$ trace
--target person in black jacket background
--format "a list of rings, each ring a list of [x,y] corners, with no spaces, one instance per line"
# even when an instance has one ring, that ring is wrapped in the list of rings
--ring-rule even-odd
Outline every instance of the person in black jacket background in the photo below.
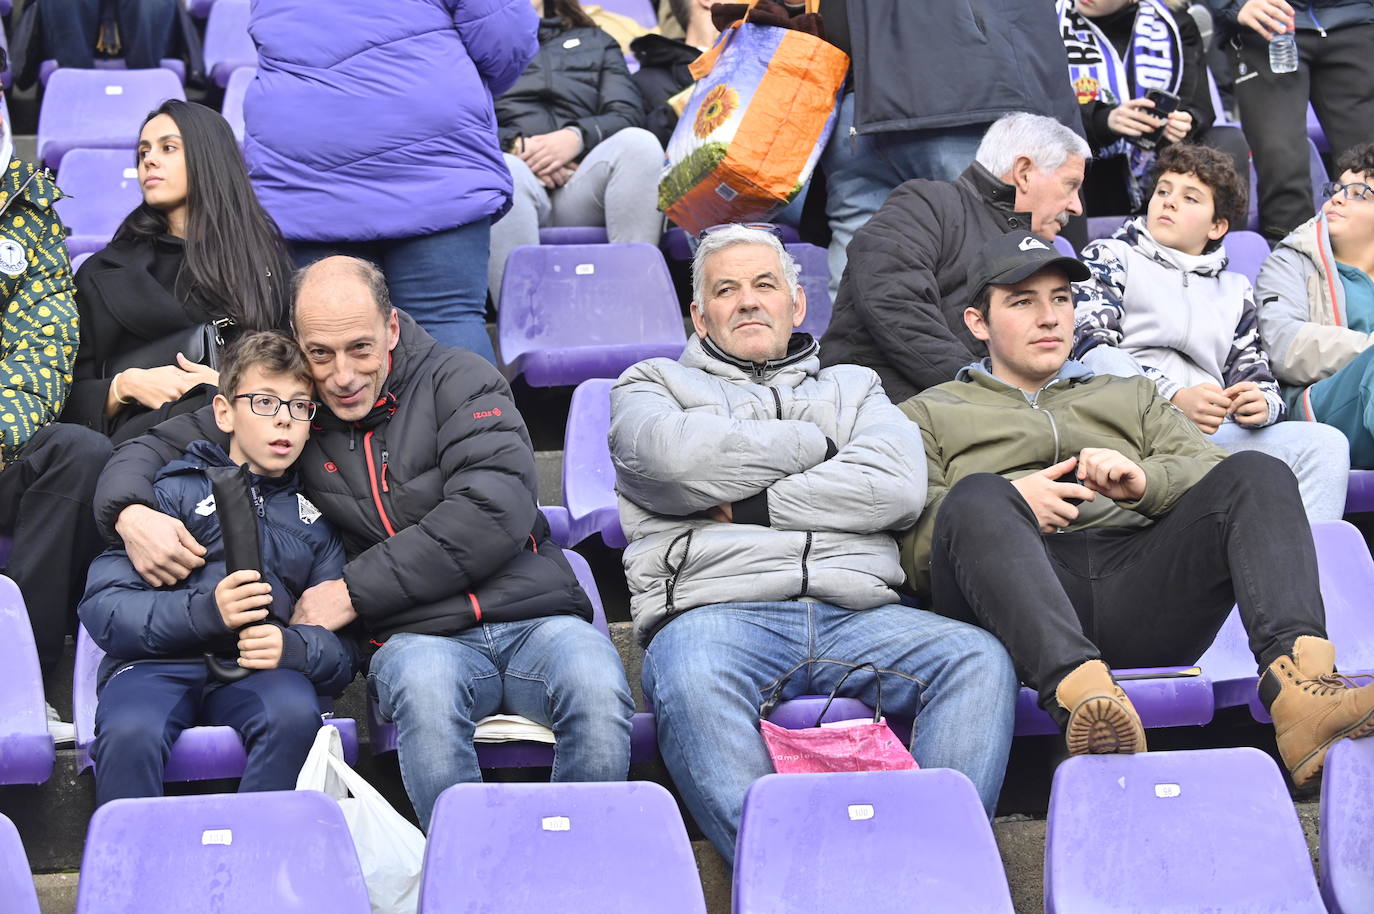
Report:
[[[439,345],[407,315],[391,307],[381,271],[353,257],[331,257],[305,268],[296,279],[294,326],[324,404],[297,468],[312,502],[342,531],[348,560],[341,579],[306,590],[291,621],[337,630],[360,618],[376,647],[368,677],[384,714],[397,723],[401,776],[424,828],[438,794],[454,783],[481,780],[472,740],[475,721],[501,710],[550,726],[556,737],[555,780],[620,780],[627,775],[632,699],[612,643],[590,626],[591,606],[537,507],[535,461],[528,434],[505,379],[479,355]],[[121,536],[135,568],[150,582],[172,583],[200,565],[199,547],[180,522],[155,510],[150,482],[159,467],[196,438],[223,441],[204,410],[171,419],[117,449],[96,490],[96,516],[106,537]]]
[[[544,14],[539,27],[540,50],[516,83],[495,101],[500,140],[515,184],[511,209],[492,227],[488,281],[493,301],[498,303],[506,259],[515,246],[538,243],[538,228],[552,226],[605,225],[611,243],[642,242],[658,244],[663,222],[657,207],[657,187],[664,149],[645,128],[644,105],[615,39],[596,27],[575,0],[532,0]]]
[[[712,21],[711,7],[714,0],[669,0],[674,19],[685,31],[685,39],[670,38],[660,34],[650,34],[637,37],[630,46],[640,65],[632,77],[643,98],[647,129],[666,147],[695,81],[687,67],[714,44],[720,33]]]

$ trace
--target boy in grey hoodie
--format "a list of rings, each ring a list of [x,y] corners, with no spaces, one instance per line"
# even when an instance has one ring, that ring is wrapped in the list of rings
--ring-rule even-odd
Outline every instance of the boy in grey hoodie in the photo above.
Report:
[[[1250,282],[1244,275],[1229,271],[1220,239],[1246,214],[1246,189],[1228,157],[1208,147],[1181,144],[1168,147],[1159,154],[1146,217],[1131,220],[1111,239],[1092,242],[1081,254],[1096,282],[1080,284],[1077,291],[1075,356],[1102,374],[1143,374],[1210,439],[1227,450],[1256,450],[1281,459],[1294,470],[1310,521],[1337,520],[1343,513],[1349,465],[1346,439],[1330,426],[1281,423],[1287,409],[1261,343],[1256,308]]]

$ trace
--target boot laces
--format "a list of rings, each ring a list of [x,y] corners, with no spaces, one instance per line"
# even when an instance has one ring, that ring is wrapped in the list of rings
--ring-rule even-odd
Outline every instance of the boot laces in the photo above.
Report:
[[[1336,672],[1332,672],[1310,679],[1300,681],[1299,685],[1305,687],[1311,684],[1320,694],[1327,695],[1347,690],[1357,689],[1374,681],[1374,674],[1343,674]],[[1363,683],[1357,683],[1356,680],[1367,680]]]

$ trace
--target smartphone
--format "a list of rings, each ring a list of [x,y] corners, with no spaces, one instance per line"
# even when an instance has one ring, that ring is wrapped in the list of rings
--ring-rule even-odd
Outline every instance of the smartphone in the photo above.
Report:
[[[1164,118],[1178,109],[1180,102],[1179,96],[1163,90],[1153,88],[1146,91],[1145,99],[1154,102],[1154,108],[1148,111],[1155,117]],[[1158,146],[1163,137],[1164,127],[1160,126],[1157,130],[1133,139],[1133,143],[1142,149],[1153,150]]]

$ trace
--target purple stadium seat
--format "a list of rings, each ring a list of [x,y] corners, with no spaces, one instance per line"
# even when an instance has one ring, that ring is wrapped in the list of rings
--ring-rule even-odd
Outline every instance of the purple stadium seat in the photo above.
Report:
[[[477,753],[480,767],[489,769],[504,768],[551,767],[553,760],[553,746],[537,742],[515,741],[502,743],[477,743]],[[572,549],[565,549],[564,554],[592,603],[594,627],[610,637],[603,606],[594,576],[586,560]],[[652,714],[639,712],[634,718],[631,740],[631,763],[657,760],[656,728]],[[369,692],[368,708],[370,741],[373,755],[394,751],[397,747],[397,732],[395,724],[383,717],[374,696]]]
[[[254,66],[235,68],[228,80],[221,109],[221,114],[229,124],[241,147],[245,134],[245,128],[243,107],[245,92],[256,75],[258,69]]]
[[[0,785],[44,783],[51,776],[55,759],[54,743],[48,732],[43,684],[30,622],[25,603],[19,589],[10,578],[0,575]]]
[[[663,787],[648,781],[613,783],[530,783],[458,784],[444,791],[436,802],[426,849],[419,904],[421,914],[462,911],[486,914],[523,914],[535,911],[597,912],[601,914],[706,914],[700,880],[690,842],[675,800]],[[616,864],[629,858],[639,862],[626,866]]]
[[[1088,218],[1088,228],[1087,233],[1089,241],[1109,238],[1120,228],[1130,216],[1101,216]]]
[[[1176,675],[1192,668],[1182,667],[1147,669],[1116,669],[1112,672],[1119,676],[1146,676],[1139,679],[1125,679],[1119,683],[1134,705],[1146,729],[1181,726],[1200,726],[1211,722],[1214,714],[1213,687],[1206,675]],[[1015,729],[1015,736],[1056,735],[1062,732],[1046,712],[1038,706],[1036,691],[1023,687],[1018,694]]]
[[[1074,757],[1060,764],[1053,779],[1047,825],[1044,890],[1045,914],[1181,911],[1324,913],[1305,839],[1282,775],[1273,760],[1255,748],[1238,748]]]
[[[557,505],[552,506],[540,505],[540,509],[550,526],[550,534],[554,541],[561,546],[571,546],[569,533],[571,523],[569,513],[565,506]]]
[[[590,0],[589,5],[597,5],[608,12],[615,13],[629,17],[633,19],[646,29],[656,29],[658,25],[658,18],[655,5],[649,0]]]
[[[228,726],[198,726],[184,730],[173,745],[164,773],[164,781],[179,782],[240,777],[246,762],[245,750],[237,732]],[[72,700],[76,735],[77,773],[94,768],[94,761],[90,754],[91,743],[94,738],[94,719],[97,702],[96,688],[98,669],[104,653],[82,626],[78,626]],[[358,751],[356,723],[352,718],[330,718],[322,721],[339,728],[345,756],[350,765],[356,764]]]
[[[827,328],[832,314],[832,303],[829,293],[829,272],[826,249],[807,243],[791,243],[784,246],[800,266],[800,284],[806,294],[807,312],[799,331],[809,333],[819,341]]]
[[[246,67],[256,67],[258,63],[256,47],[249,33],[250,9],[249,0],[217,0],[209,14],[204,39],[204,58],[207,75],[220,87],[226,87],[234,70]]]
[[[1007,881],[993,833],[973,785],[964,775],[951,769],[846,773],[767,775],[754,782],[745,798],[734,862],[734,914],[781,914],[802,911],[822,911],[837,914],[934,914],[1014,911]]]
[[[660,246],[667,259],[674,261],[691,261],[695,248],[695,243],[682,228],[672,226],[664,232]],[[778,224],[773,226],[784,245],[799,243],[800,237],[796,229],[788,225]]]
[[[76,904],[77,914],[153,914],[157,912],[261,911],[276,914],[369,914],[371,908],[353,840],[338,802],[318,791],[277,791],[269,792],[113,800],[96,810],[89,823]]]
[[[1374,911],[1374,831],[1374,740],[1366,738],[1359,740],[1342,740],[1329,750],[1323,773],[1320,813],[1320,888],[1330,914],[1357,914]]]
[[[1224,107],[1214,75],[1208,67],[1207,74],[1211,104],[1213,106],[1215,118],[1213,126],[1240,126],[1239,121],[1232,120]]]
[[[1306,112],[1306,131],[1309,139],[1320,153],[1332,153],[1330,144],[1326,137],[1312,105],[1308,104]]]
[[[158,68],[167,70],[175,74],[178,82],[184,84],[185,80],[185,63],[180,58],[162,58]],[[128,70],[127,62],[121,58],[95,58],[93,69],[105,71],[124,71]],[[38,78],[41,86],[45,87],[53,74],[60,68],[57,61],[52,58],[41,62],[39,66]]]
[[[593,377],[616,377],[634,362],[653,357],[679,357],[686,341],[676,293],[661,253],[650,244],[638,244],[518,246],[508,258],[502,282],[498,331],[500,356],[511,375],[523,374],[530,386],[572,385]]]
[[[1260,268],[1272,251],[1262,235],[1248,230],[1230,231],[1223,239],[1222,243],[1228,260],[1227,269],[1245,275],[1252,284],[1256,281]]]
[[[69,256],[97,251],[106,246],[121,222],[143,200],[133,152],[122,149],[92,149],[80,148],[71,150],[64,158],[56,179],[65,196],[56,203],[56,209],[70,233],[67,239]]]
[[[595,244],[607,244],[609,240],[606,228],[602,226],[568,226],[540,228],[539,233],[540,245]]]
[[[1349,475],[1345,510],[1346,514],[1374,511],[1374,470],[1352,470]]]
[[[139,126],[148,113],[169,98],[185,99],[181,84],[171,72],[161,69],[122,71],[63,69],[54,74],[43,96],[37,136],[37,154],[43,165],[56,169],[67,151],[74,148],[111,148],[132,151],[136,146]]]
[[[0,896],[11,899],[5,905],[5,910],[11,914],[41,914],[36,892],[27,857],[19,833],[9,818],[0,813]]]
[[[1061,255],[1076,258],[1077,254],[1071,242],[1061,235],[1056,235],[1053,241],[1054,246]]]
[[[81,253],[71,257],[71,270],[74,275],[83,263],[93,255],[89,252],[85,253]]]
[[[569,540],[573,545],[598,532],[606,544],[613,548],[623,548],[628,544],[621,527],[615,488],[615,476],[607,439],[610,421],[610,391],[614,382],[606,379],[592,379],[580,383],[572,396],[565,433],[562,486],[564,502],[570,516]]]

